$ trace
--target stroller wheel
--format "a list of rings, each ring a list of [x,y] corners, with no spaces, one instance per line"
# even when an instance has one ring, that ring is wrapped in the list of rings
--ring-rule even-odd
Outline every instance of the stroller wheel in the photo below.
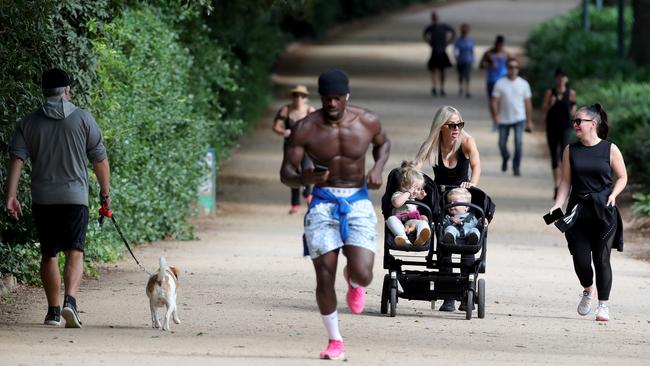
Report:
[[[387,314],[388,312],[389,299],[390,289],[390,274],[385,274],[384,278],[381,297],[381,303],[380,310],[381,314]]]
[[[467,302],[465,311],[466,313],[466,318],[467,320],[471,320],[472,316],[472,312],[474,307],[474,292],[470,290],[468,291],[467,292]]]
[[[396,316],[397,296],[397,288],[395,287],[391,287],[390,290],[390,317],[394,317]]]
[[[482,320],[485,316],[485,280],[481,278],[481,279],[478,280],[478,292],[477,296],[478,308],[478,317]]]

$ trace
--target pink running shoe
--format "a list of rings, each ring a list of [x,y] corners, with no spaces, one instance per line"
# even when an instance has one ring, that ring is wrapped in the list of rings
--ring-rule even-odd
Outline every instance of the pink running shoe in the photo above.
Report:
[[[340,360],[345,359],[343,342],[340,340],[329,340],[328,346],[324,351],[320,352],[320,359]]]
[[[348,285],[348,290],[346,298],[349,308],[352,313],[357,314],[363,312],[365,304],[365,288],[360,286],[353,288],[350,284],[349,275],[346,266],[344,272],[344,276]]]

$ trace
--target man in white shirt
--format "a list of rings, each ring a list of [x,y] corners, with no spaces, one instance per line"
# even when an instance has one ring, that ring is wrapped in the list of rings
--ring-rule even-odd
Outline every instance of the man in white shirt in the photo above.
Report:
[[[507,76],[498,80],[495,85],[492,93],[491,104],[491,110],[493,121],[499,132],[499,147],[502,157],[502,171],[506,171],[510,154],[507,147],[510,129],[514,129],[515,133],[515,151],[513,161],[513,171],[515,176],[520,176],[520,167],[522,152],[522,144],[524,127],[527,133],[532,131],[532,106],[531,99],[532,93],[528,82],[522,78],[518,76],[519,70],[519,63],[516,59],[512,58],[507,61]]]

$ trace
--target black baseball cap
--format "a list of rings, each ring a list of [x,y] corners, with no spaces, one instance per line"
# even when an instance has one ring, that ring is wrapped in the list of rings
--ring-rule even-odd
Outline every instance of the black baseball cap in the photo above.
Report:
[[[349,85],[349,79],[347,74],[343,71],[339,69],[330,69],[325,71],[319,76],[318,83],[318,91],[320,95],[345,95],[350,93]]]
[[[51,68],[42,73],[42,89],[51,89],[68,86],[70,85],[70,80],[66,72],[61,69],[57,68]]]

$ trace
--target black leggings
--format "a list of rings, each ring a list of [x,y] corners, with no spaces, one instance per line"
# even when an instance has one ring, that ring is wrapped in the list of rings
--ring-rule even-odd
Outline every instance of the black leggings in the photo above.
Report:
[[[608,301],[612,283],[612,271],[610,261],[611,248],[602,240],[600,230],[593,230],[600,226],[590,217],[582,218],[582,216],[566,234],[568,245],[573,258],[574,268],[580,282],[583,287],[589,287],[593,285],[593,279],[592,258],[595,270],[596,278],[596,285],[599,301]]]
[[[547,138],[547,142],[551,159],[551,164],[553,169],[555,169],[559,166],[559,162],[561,161],[564,148],[569,144],[571,133],[571,129],[565,129],[558,131],[554,131],[547,128],[546,134]]]
[[[299,199],[300,193],[300,189],[298,188],[291,188],[291,205],[300,205],[300,197]],[[310,195],[311,195],[312,188],[309,184],[308,186],[303,187],[303,197],[306,198]]]

